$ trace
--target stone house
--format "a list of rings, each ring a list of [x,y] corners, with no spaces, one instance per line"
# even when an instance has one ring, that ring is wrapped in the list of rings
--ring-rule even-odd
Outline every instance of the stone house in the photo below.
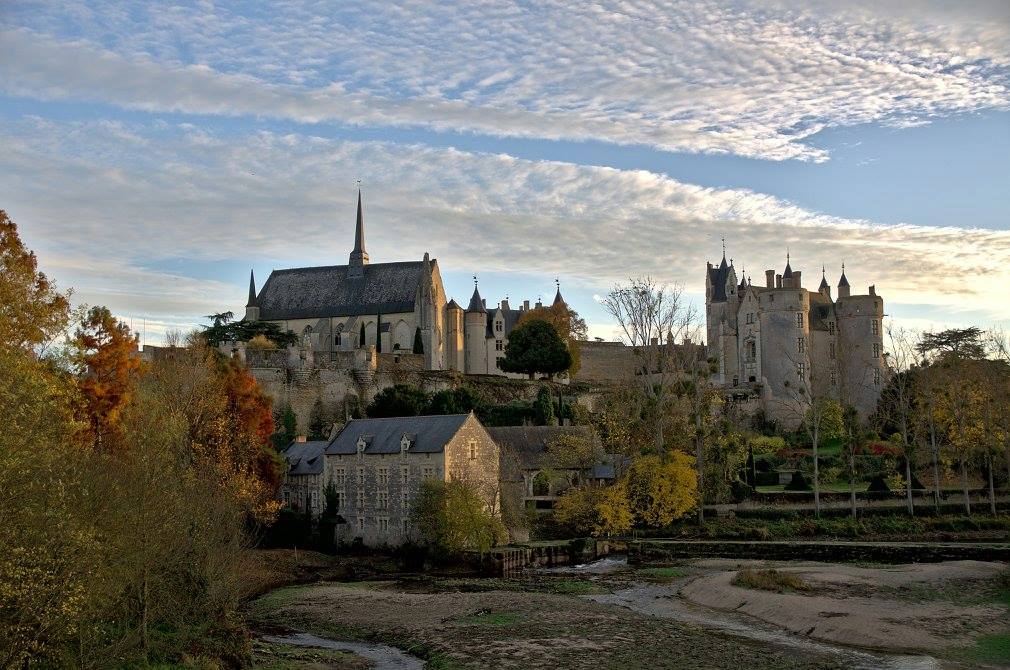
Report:
[[[476,417],[472,413],[460,415],[357,419],[348,422],[325,447],[325,468],[320,490],[332,481],[338,497],[338,513],[345,522],[337,526],[337,540],[349,542],[359,538],[368,546],[395,546],[413,538],[410,522],[411,507],[423,481],[430,478],[443,481],[464,480],[474,484],[486,500],[486,507],[495,514],[500,514],[499,447]]]
[[[626,463],[623,457],[611,454],[602,454],[592,463],[587,463],[582,467],[559,467],[549,462],[548,449],[552,442],[562,436],[570,436],[582,439],[592,445],[598,445],[598,440],[592,429],[586,426],[508,426],[504,427],[489,427],[487,431],[498,444],[501,451],[501,472],[503,491],[527,508],[542,511],[550,511],[558,499],[569,487],[587,484],[599,486],[611,484],[619,475]]]
[[[325,459],[324,451],[328,443],[327,441],[307,441],[304,436],[300,436],[284,450],[283,454],[287,467],[279,494],[283,504],[297,511],[309,511],[314,517],[324,511],[325,503],[323,498]]]

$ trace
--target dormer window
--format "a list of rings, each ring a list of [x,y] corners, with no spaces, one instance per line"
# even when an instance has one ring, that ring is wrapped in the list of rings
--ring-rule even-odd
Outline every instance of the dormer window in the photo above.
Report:
[[[401,439],[401,452],[406,453],[410,446],[410,440],[407,435],[403,435]]]
[[[495,323],[495,329],[498,333],[499,332],[503,331],[503,322],[501,321],[496,320]]]
[[[364,438],[360,438],[357,442],[357,452],[359,456],[363,454],[366,447],[367,446]]]

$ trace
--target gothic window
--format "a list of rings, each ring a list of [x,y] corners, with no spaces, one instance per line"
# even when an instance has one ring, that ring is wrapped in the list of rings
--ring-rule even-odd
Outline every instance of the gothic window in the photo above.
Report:
[[[805,376],[806,368],[805,362],[801,362],[797,364],[797,372],[798,376],[803,377]]]
[[[379,531],[384,532],[388,531],[388,518],[381,517],[377,519],[378,523],[378,527]]]
[[[835,322],[833,321],[829,321],[828,324],[828,330],[830,335],[834,335],[835,333]]]
[[[829,356],[829,359],[834,360],[836,357],[836,350],[834,342],[829,342],[829,348],[828,352]]]
[[[837,375],[836,371],[832,370],[830,374],[830,385],[834,388],[837,384]]]
[[[880,322],[875,318],[871,320],[871,330],[873,335],[879,335]]]
[[[754,362],[756,358],[756,344],[754,340],[750,340],[746,342],[747,362]]]
[[[503,340],[497,339],[496,342],[496,350],[499,351],[503,351],[504,346],[503,344]]]
[[[873,384],[879,386],[881,382],[881,374],[879,369],[875,369],[873,373]]]
[[[378,475],[377,477],[379,486],[388,486],[389,480],[389,469],[384,467],[378,469]]]
[[[805,337],[797,337],[797,353],[805,353]]]
[[[503,322],[496,320],[495,323],[495,328],[496,332],[502,332],[503,330]]]
[[[873,354],[874,358],[879,358],[880,356],[880,345],[877,343],[873,343]]]
[[[803,328],[804,322],[804,316],[802,312],[797,312],[796,315],[796,324],[798,328]]]
[[[303,330],[302,335],[302,343],[303,347],[308,348],[312,348],[312,336],[313,330],[311,326],[307,325]]]

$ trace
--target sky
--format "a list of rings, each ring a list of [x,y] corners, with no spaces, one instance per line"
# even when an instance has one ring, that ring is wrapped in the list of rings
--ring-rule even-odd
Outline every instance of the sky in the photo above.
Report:
[[[521,2],[101,2],[4,0],[0,11],[0,201],[47,272],[80,303],[106,305],[155,345],[171,330],[190,330],[221,310],[243,313],[250,268],[261,285],[272,269],[346,263],[353,241],[356,188],[363,190],[367,248],[373,262],[437,258],[448,294],[466,304],[476,275],[487,303],[553,297],[556,277],[567,301],[587,319],[591,335],[614,340],[616,328],[598,302],[616,285],[644,275],[682,288],[702,307],[706,261],[719,262],[723,240],[735,266],[761,283],[766,269],[783,270],[787,252],[809,288],[817,287],[822,266],[834,286],[844,265],[855,294],[874,284],[894,322],[916,330],[968,325],[1010,327],[1010,2],[824,0]]]

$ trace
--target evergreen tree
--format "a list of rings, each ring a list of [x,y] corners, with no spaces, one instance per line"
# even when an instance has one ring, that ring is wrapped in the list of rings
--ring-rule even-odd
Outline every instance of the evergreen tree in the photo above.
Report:
[[[413,416],[421,415],[426,411],[429,405],[429,395],[419,388],[408,384],[397,384],[391,387],[387,387],[377,394],[368,408],[367,413],[370,418]]]
[[[549,388],[542,385],[538,391],[536,399],[534,403],[534,408],[538,425],[557,425],[557,419],[555,415],[552,395]]]
[[[415,330],[413,345],[413,354],[423,354],[424,352],[423,342],[422,340],[421,331],[418,326]]]
[[[572,357],[565,342],[558,333],[554,325],[542,319],[532,319],[518,325],[509,335],[508,342],[505,348],[505,356],[497,361],[498,367],[505,372],[525,373],[533,380],[535,373],[544,373],[551,376],[569,369],[572,364]]]
[[[277,429],[271,437],[271,441],[277,450],[284,450],[294,441],[297,436],[297,418],[290,405],[285,403],[277,409],[275,420]]]
[[[360,328],[359,343],[359,347],[364,349],[365,345],[366,335],[364,322],[362,322]]]
[[[376,337],[376,341],[375,345],[377,354],[382,352],[381,339],[381,332],[382,328],[381,317],[381,313],[377,315]]]
[[[329,437],[330,429],[332,422],[331,414],[327,410],[321,399],[317,399],[314,404],[310,415],[309,430],[309,438],[315,440],[324,440]]]

